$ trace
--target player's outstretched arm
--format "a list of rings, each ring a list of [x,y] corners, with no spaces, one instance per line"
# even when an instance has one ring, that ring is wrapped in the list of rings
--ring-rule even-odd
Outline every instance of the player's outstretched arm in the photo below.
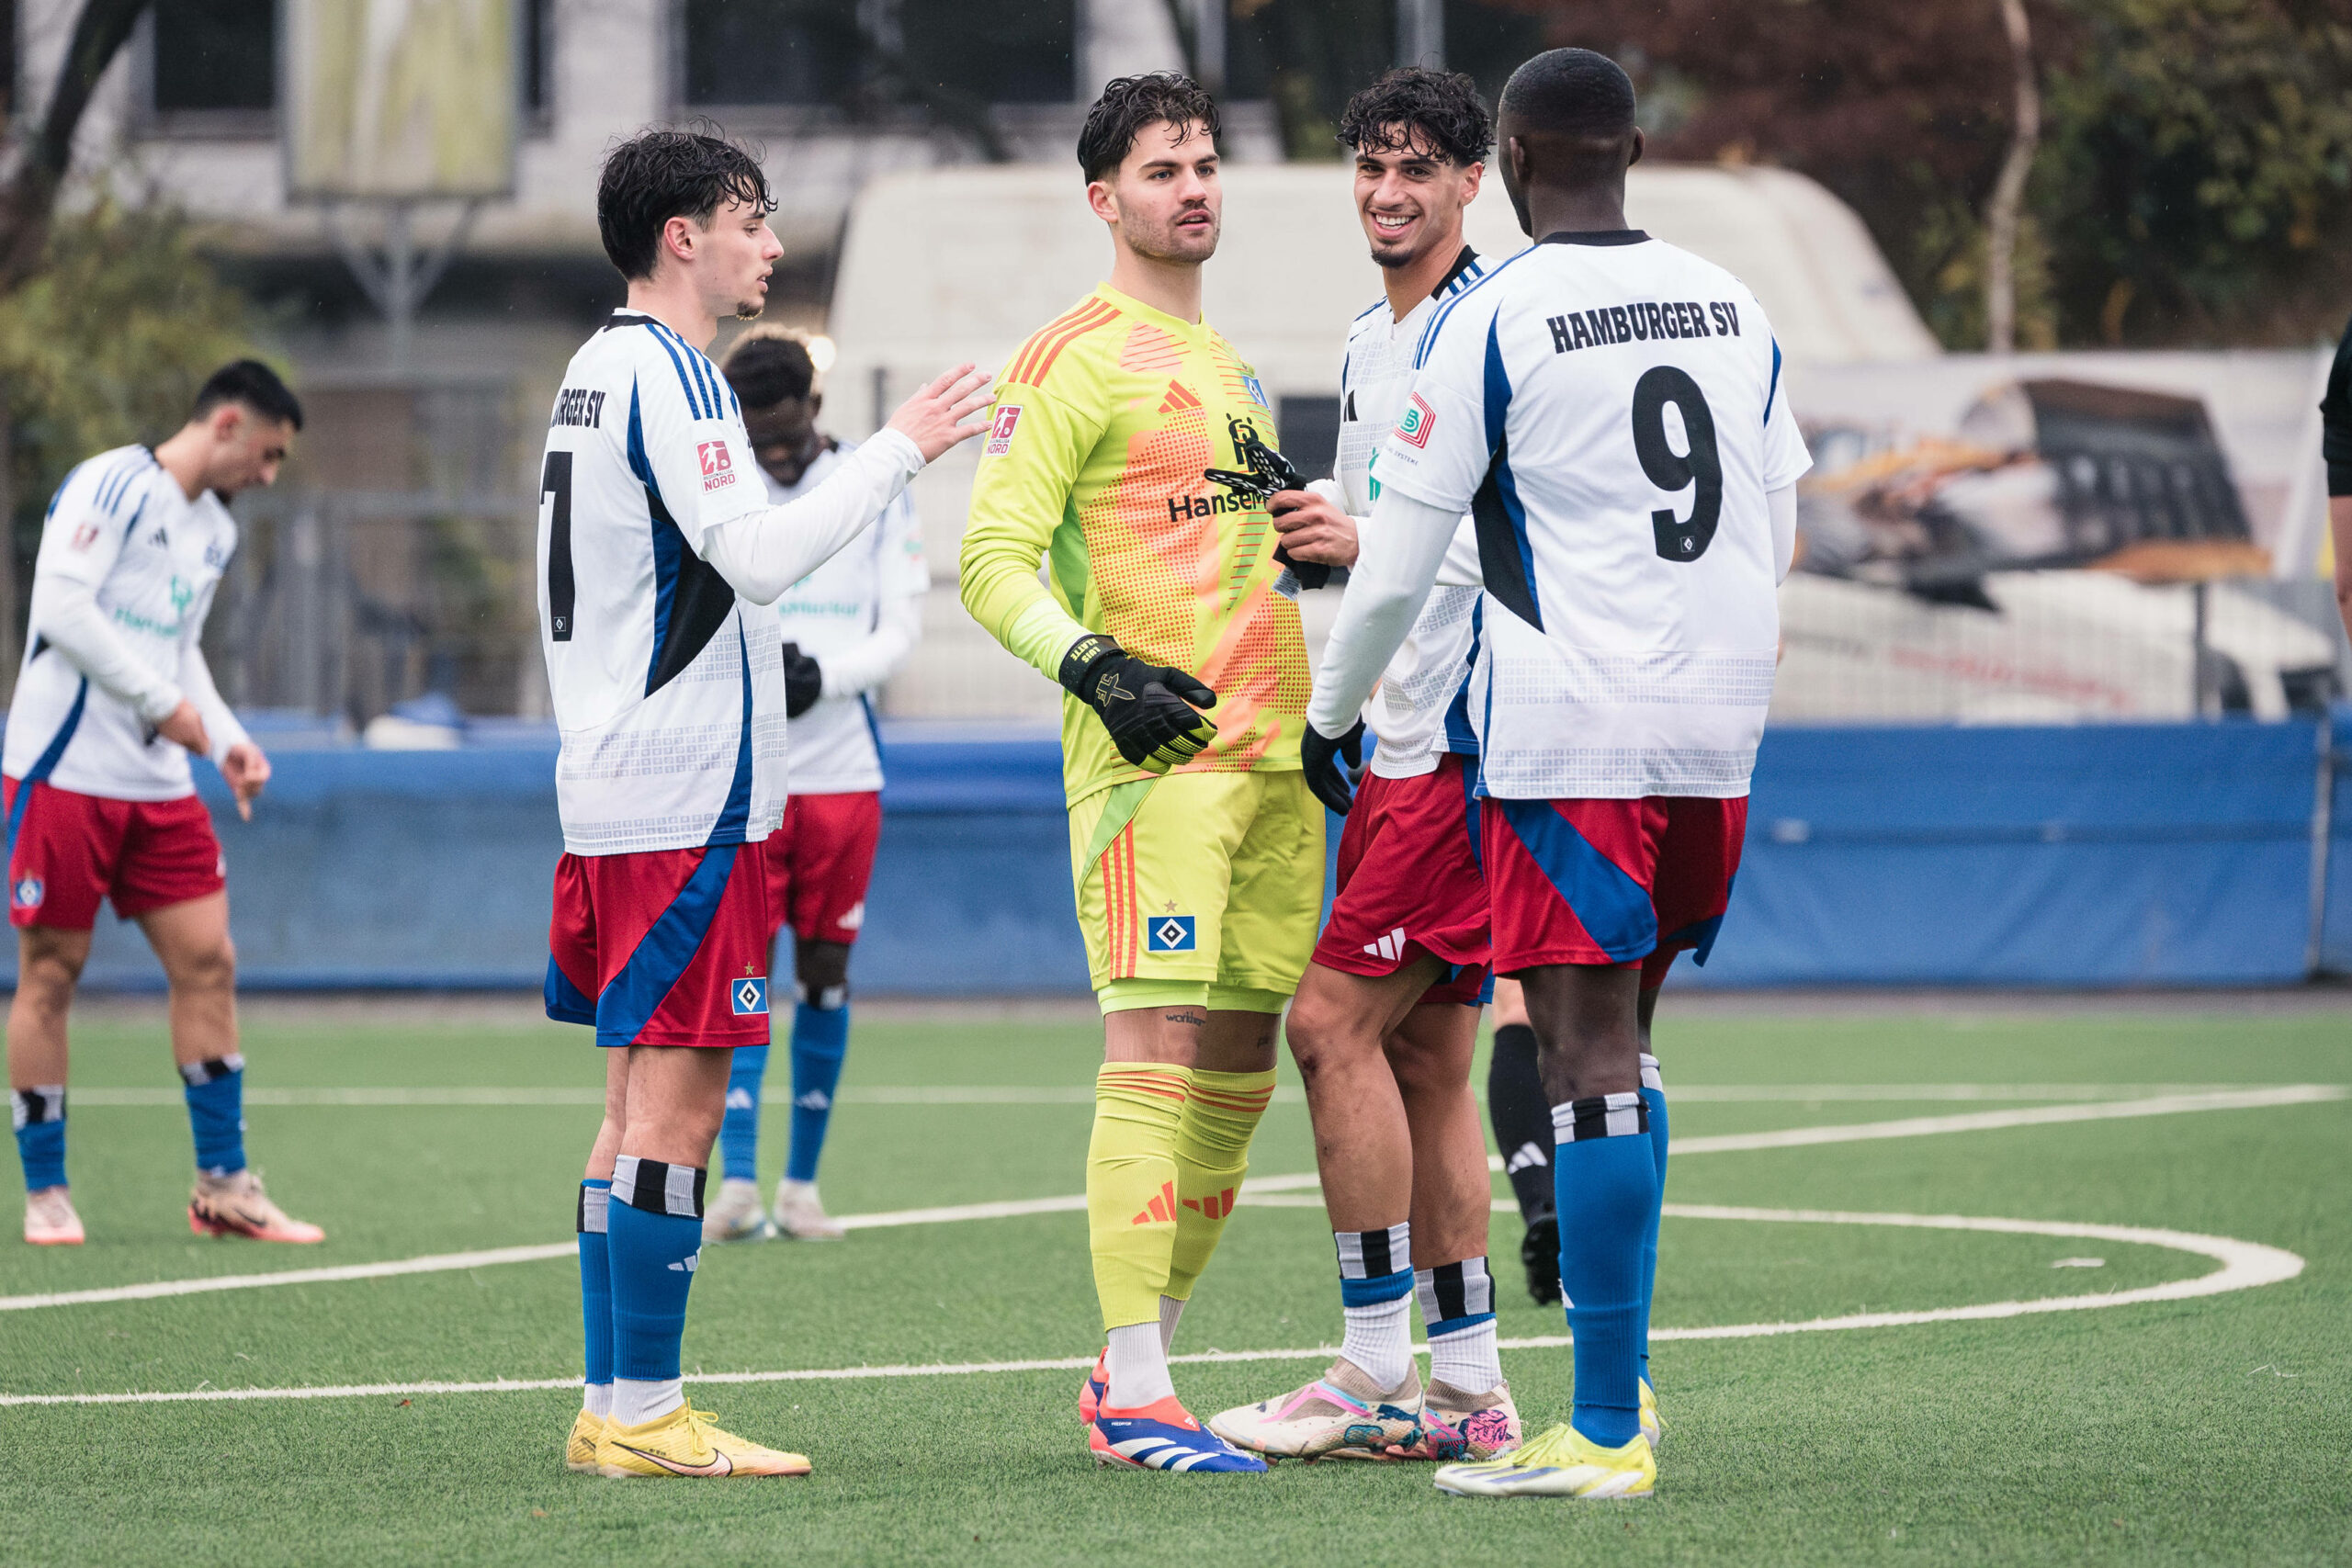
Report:
[[[767,605],[870,525],[931,459],[985,428],[961,423],[988,400],[978,389],[985,378],[967,365],[941,376],[904,403],[886,428],[854,450],[807,495],[717,525],[703,533],[703,556],[744,599]]]

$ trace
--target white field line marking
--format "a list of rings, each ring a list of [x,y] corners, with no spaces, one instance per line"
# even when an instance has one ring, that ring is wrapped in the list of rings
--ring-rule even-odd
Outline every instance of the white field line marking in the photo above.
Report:
[[[2061,1106],[1685,1139],[1674,1143],[1671,1153],[1679,1156],[2151,1115],[2263,1107],[2335,1100],[2352,1092],[2340,1085],[2298,1085],[2078,1106]],[[0,1298],[0,1312],[460,1270],[500,1264],[544,1260],[574,1254],[575,1243],[555,1243],[308,1269],[183,1280]],[[885,1228],[1084,1211],[1086,1197],[1077,1194],[840,1216],[846,1229]],[[1320,1187],[1316,1174],[1250,1178],[1238,1194],[1243,1201]],[[1489,1156],[1489,1168],[1499,1168],[1499,1160]]]
[[[2304,1086],[2074,1084],[1920,1084],[1713,1085],[1674,1083],[1669,1097],[1680,1102],[1766,1103],[2000,1101],[2075,1101]],[[564,1107],[602,1105],[601,1087],[371,1087],[248,1088],[245,1103],[263,1107]],[[1091,1085],[1041,1086],[939,1085],[846,1087],[838,1092],[839,1103],[885,1105],[1092,1105],[1096,1093]],[[158,1087],[98,1087],[71,1090],[74,1109],[180,1107],[182,1089]],[[762,1095],[763,1105],[789,1105],[788,1088],[769,1088]],[[1274,1092],[1273,1103],[1304,1103],[1303,1092],[1291,1085]]]
[[[1871,1313],[1792,1322],[1651,1330],[1652,1339],[1720,1340],[2000,1318],[2193,1298],[2250,1289],[2293,1279],[2304,1269],[2304,1259],[2281,1248],[2230,1238],[2154,1228],[1982,1217],[1668,1204],[1668,1217],[1750,1222],[1875,1225],[2043,1235],[2153,1246],[2209,1257],[2223,1266],[2204,1276],[2115,1292],[1996,1303],[1909,1312]],[[565,1390],[578,1387],[578,1379],[500,1380],[486,1382],[430,1382],[358,1385],[52,1394],[0,1394],[0,1406],[231,1402]],[[1093,1359],[1079,1358],[695,1374],[696,1385],[864,1380],[1083,1370]],[[1170,1359],[1186,1364],[1314,1359],[1332,1355],[1331,1346],[1297,1348],[1193,1353]],[[1572,1337],[1564,1334],[1499,1340],[1502,1348],[1541,1349],[1568,1347]]]

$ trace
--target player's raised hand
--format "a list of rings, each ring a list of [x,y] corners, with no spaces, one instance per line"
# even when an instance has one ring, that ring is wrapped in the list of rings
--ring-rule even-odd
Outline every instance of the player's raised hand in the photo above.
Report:
[[[232,745],[220,766],[223,778],[232,789],[241,819],[252,821],[252,801],[265,787],[272,773],[271,763],[260,748],[249,740]]]
[[[989,376],[968,362],[941,375],[902,403],[888,421],[888,425],[915,442],[927,462],[986,429],[986,422],[968,424],[963,423],[969,415],[987,407],[992,398],[984,389]]]
[[[1200,754],[1216,738],[1216,725],[1199,710],[1218,701],[1213,689],[1181,669],[1152,664],[1124,651],[1111,637],[1091,633],[1072,645],[1064,657],[1059,672],[1060,683],[1096,710],[1124,760],[1159,774]]]
[[[1336,567],[1353,567],[1359,555],[1357,521],[1324,496],[1312,491],[1282,491],[1270,497],[1267,504],[1283,547],[1293,559]]]

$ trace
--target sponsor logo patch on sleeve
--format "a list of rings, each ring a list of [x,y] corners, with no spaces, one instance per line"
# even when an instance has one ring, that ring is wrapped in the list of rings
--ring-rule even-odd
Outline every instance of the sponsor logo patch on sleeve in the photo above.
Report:
[[[1414,394],[1400,416],[1396,434],[1401,441],[1417,448],[1426,448],[1435,420],[1434,412],[1419,394]]]
[[[76,527],[70,540],[70,547],[76,552],[86,552],[99,536],[99,528],[96,523],[85,521]]]
[[[1021,405],[1001,405],[997,409],[984,450],[984,456],[1000,457],[1008,455],[1023,410]]]
[[[727,442],[721,440],[698,444],[697,453],[706,492],[729,486],[736,482]]]

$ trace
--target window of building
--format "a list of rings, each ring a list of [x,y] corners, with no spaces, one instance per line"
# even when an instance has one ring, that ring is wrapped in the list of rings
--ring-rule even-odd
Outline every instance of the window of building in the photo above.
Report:
[[[277,102],[276,17],[273,0],[155,0],[151,16],[152,107],[160,118],[180,115],[242,118],[270,114]]]
[[[920,107],[943,95],[983,104],[1062,103],[1074,97],[1077,0],[683,0],[683,93],[688,106]]]

